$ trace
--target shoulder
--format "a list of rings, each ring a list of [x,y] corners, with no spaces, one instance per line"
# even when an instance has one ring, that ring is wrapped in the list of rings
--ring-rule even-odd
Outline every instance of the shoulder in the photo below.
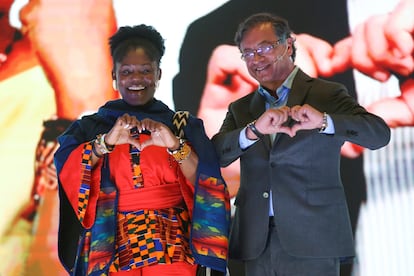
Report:
[[[261,97],[257,90],[256,90],[236,100],[231,103],[230,104],[231,107],[236,107],[249,105],[251,102],[253,98],[257,97]]]
[[[312,94],[317,94],[321,95],[334,96],[340,94],[348,94],[348,90],[346,86],[342,83],[326,79],[319,77],[314,78],[299,70],[293,82],[292,88],[298,88],[312,91]]]
[[[321,77],[312,77],[310,76],[300,69],[299,69],[295,77],[294,82],[304,82],[308,83],[313,86],[319,88],[317,89],[324,88],[325,88],[329,90],[332,89],[346,89],[345,85],[341,83],[325,79]]]
[[[327,90],[335,89],[333,90],[340,89],[347,90],[347,89],[344,84],[337,82],[328,80],[321,78],[315,78],[314,81],[314,85],[320,88],[322,88],[323,87],[329,89]]]

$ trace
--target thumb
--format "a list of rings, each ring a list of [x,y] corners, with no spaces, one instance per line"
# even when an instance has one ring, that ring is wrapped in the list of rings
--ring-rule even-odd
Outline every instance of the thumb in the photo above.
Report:
[[[141,144],[138,139],[129,139],[128,143],[134,146],[141,151],[142,151],[144,147],[148,146],[148,142],[150,139],[147,140]]]
[[[343,72],[345,71],[352,66],[352,59],[351,55],[352,45],[352,37],[348,37],[336,43],[334,46],[333,54],[331,58],[332,73],[334,74]]]
[[[279,132],[282,133],[284,133],[290,136],[291,137],[295,136],[296,132],[293,132],[291,128],[286,126],[283,126],[279,128]]]
[[[297,132],[298,131],[302,129],[302,127],[301,123],[298,123],[294,124],[291,128],[291,134],[292,132],[294,137],[295,136]]]

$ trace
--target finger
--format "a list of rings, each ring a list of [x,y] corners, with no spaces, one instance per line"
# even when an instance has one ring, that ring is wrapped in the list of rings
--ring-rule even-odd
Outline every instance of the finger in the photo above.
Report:
[[[296,111],[292,113],[291,112],[291,117],[294,121],[299,122],[300,122],[300,118],[297,113]]]
[[[363,31],[365,35],[364,40],[366,47],[367,52],[370,58],[374,60],[375,63],[382,62],[387,58],[388,50],[388,43],[383,32],[386,18],[386,15],[380,15],[378,16],[373,16],[367,20],[369,20],[369,24],[365,24]]]
[[[367,50],[370,58],[372,59],[378,70],[386,72],[394,72],[405,75],[411,73],[412,66],[410,63],[410,59],[408,59],[404,56],[400,56],[399,54],[395,55],[395,47],[393,47],[393,42],[386,37],[385,31],[386,25],[389,21],[388,16],[388,15],[376,16],[372,17],[370,24],[367,24],[365,30],[366,36]],[[396,30],[396,34],[402,31],[400,30]],[[407,56],[411,58],[411,55]]]
[[[143,142],[141,143],[138,143],[138,145],[135,145],[136,147],[142,151],[145,147],[149,146],[154,145],[154,140],[152,139],[148,139]]]
[[[413,36],[414,30],[414,19],[413,15],[414,7],[414,1],[400,1],[396,7],[393,12],[390,13],[388,20],[386,25],[385,23],[385,35],[390,42],[394,48],[394,54],[399,57],[409,56],[412,55],[414,46]]]
[[[140,142],[139,143],[139,139],[135,139],[131,137],[132,138],[128,138],[128,143],[140,150],[142,150],[142,146]],[[147,139],[150,140],[152,139]]]
[[[284,133],[290,136],[291,137],[293,137],[295,134],[296,133],[291,130],[293,129],[289,127],[285,127],[284,126],[280,127],[278,132],[280,133]]]
[[[142,119],[144,120],[139,121],[138,120],[136,125],[139,132],[142,133],[142,132],[147,130],[148,128],[148,122],[147,122],[148,120],[146,119]]]
[[[276,112],[274,112],[272,117],[271,124],[274,126],[280,126],[285,121],[283,117],[284,117],[282,112],[281,112],[277,110],[274,111]]]
[[[331,59],[332,72],[334,73],[334,74],[343,72],[348,69],[351,68],[352,64],[352,58],[351,54],[352,48],[352,37],[348,37],[338,42],[334,45],[333,53]]]
[[[307,115],[307,112],[306,107],[303,106],[298,108],[297,107],[295,115],[296,119],[296,121],[301,122],[307,122],[309,119]]]
[[[325,76],[332,75],[331,57],[333,53],[333,48],[329,43],[324,40],[311,36],[306,36],[305,39],[307,45],[311,45],[313,46],[308,48],[310,55],[314,62],[314,64],[317,70],[317,74]]]
[[[368,52],[367,45],[368,41],[366,39],[366,32],[365,25],[361,24],[356,27],[353,36],[352,59],[353,64],[356,69],[365,74],[378,80],[382,81],[386,81],[390,77],[390,73],[375,65]]]
[[[297,132],[298,131],[302,129],[302,125],[299,123],[297,123],[293,125],[290,129],[291,129],[291,133],[295,135]]]
[[[285,109],[284,111],[283,109],[283,122],[282,124],[288,121],[290,116],[290,111]]]
[[[372,62],[368,57],[365,40],[364,37],[364,26],[365,25],[361,24],[354,29],[352,36],[353,36],[352,43],[352,52],[351,50],[352,62],[353,64],[356,69],[362,72],[366,72],[370,69],[369,68],[373,67],[373,63]]]
[[[307,44],[308,42],[308,35],[304,34],[301,34],[297,36],[296,45],[297,49],[296,56],[296,64],[305,72],[309,75],[313,77],[317,77],[318,75],[317,69],[315,63],[315,62],[312,58],[310,52],[312,50],[311,46]]]
[[[116,125],[124,129],[130,129],[131,127],[130,122],[131,120],[129,115],[127,114],[126,114],[122,115],[122,116],[118,118]]]

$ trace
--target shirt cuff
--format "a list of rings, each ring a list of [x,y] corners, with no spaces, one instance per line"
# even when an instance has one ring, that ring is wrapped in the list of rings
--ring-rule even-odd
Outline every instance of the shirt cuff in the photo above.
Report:
[[[327,114],[327,126],[325,130],[320,133],[329,134],[335,134],[335,129],[333,121],[329,114]]]

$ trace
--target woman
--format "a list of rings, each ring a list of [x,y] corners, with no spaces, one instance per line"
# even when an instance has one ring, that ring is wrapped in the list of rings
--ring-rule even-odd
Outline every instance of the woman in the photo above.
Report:
[[[122,99],[107,102],[96,114],[86,116],[74,123],[59,139],[60,146],[55,155],[55,162],[58,176],[60,201],[59,256],[62,263],[71,275],[177,275],[195,275],[198,264],[225,272],[227,252],[227,241],[229,218],[229,198],[227,188],[221,176],[214,149],[204,130],[202,121],[183,112],[176,114],[163,103],[153,98],[161,75],[160,62],[165,50],[164,39],[152,26],[142,25],[121,27],[109,40],[113,62],[112,78],[116,89],[120,92]]]

